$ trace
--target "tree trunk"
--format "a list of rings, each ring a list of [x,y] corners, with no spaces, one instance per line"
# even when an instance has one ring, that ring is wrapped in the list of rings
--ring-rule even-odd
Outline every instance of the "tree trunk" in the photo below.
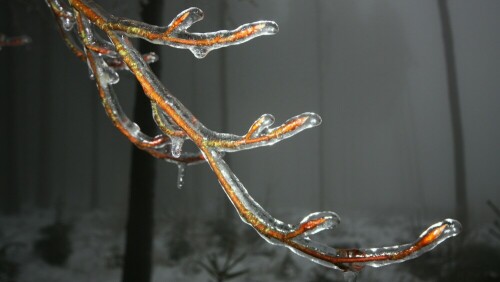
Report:
[[[100,110],[99,103],[99,98],[96,94],[95,97],[92,97],[91,104],[92,113],[91,116],[91,125],[92,129],[91,134],[91,169],[90,206],[91,210],[95,210],[99,208],[100,200],[99,177],[99,133],[98,110]]]
[[[38,187],[37,187],[35,203],[37,208],[44,209],[49,209],[51,202],[51,196],[52,192],[50,180],[51,165],[51,132],[52,128],[51,117],[52,92],[51,83],[51,72],[46,70],[52,65],[53,59],[51,53],[53,23],[44,18],[40,20],[43,34],[45,35],[40,37],[41,54],[43,54],[40,64],[40,76],[39,78],[41,82],[40,94],[42,98],[40,100],[40,137],[39,164]]]
[[[6,183],[1,192],[2,205],[4,214],[17,214],[20,210],[19,182],[18,173],[19,167],[17,149],[18,140],[17,131],[17,124],[18,122],[16,117],[17,109],[16,99],[18,96],[16,85],[16,75],[19,71],[17,65],[16,59],[18,58],[16,55],[17,50],[13,47],[7,47],[2,50],[6,63],[8,71],[5,78],[5,86],[3,86],[2,97],[5,103],[4,107],[5,115],[3,120],[7,122],[5,134],[3,138],[6,138],[6,174]],[[4,32],[9,36],[13,36],[18,34],[14,24],[12,16],[13,12],[12,5],[8,5],[5,15],[6,26],[7,30]]]
[[[132,160],[130,176],[130,185],[128,214],[126,230],[126,241],[123,274],[122,282],[147,282],[151,280],[152,260],[152,249],[154,218],[154,195],[155,161],[153,157],[143,151],[133,147],[132,152]],[[151,107],[149,99],[146,97],[141,86],[137,83],[135,108],[134,109],[134,120],[140,125],[142,130],[147,133],[151,133],[155,131],[155,126],[151,117]],[[142,4],[142,11],[141,15],[144,22],[157,24],[161,21],[163,0],[150,0],[146,3]],[[151,45],[141,39],[139,49],[142,52],[153,51],[159,54],[160,48],[156,45]],[[160,61],[150,66],[159,77],[160,67]]]
[[[468,212],[467,199],[465,157],[464,141],[462,120],[460,108],[460,100],[458,86],[456,66],[454,50],[454,43],[448,4],[448,0],[438,0],[438,4],[442,29],[443,45],[445,58],[447,77],[448,95],[450,106],[451,121],[453,138],[454,166],[456,197],[456,213],[457,219],[461,221],[464,227],[468,228],[467,221]]]

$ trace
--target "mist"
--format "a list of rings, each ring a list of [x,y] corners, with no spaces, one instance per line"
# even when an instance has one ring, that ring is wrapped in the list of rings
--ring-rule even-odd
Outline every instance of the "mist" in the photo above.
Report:
[[[321,210],[331,210],[346,218],[339,230],[351,230],[348,225],[369,218],[388,223],[393,216],[401,217],[415,225],[426,226],[438,220],[457,217],[454,139],[441,25],[437,1],[382,0],[375,2],[318,0],[230,1],[225,22],[216,1],[165,1],[162,22],[153,24],[166,25],[181,11],[194,5],[205,11],[205,18],[190,29],[199,32],[234,28],[244,23],[266,19],[276,21],[280,27],[278,35],[261,37],[244,44],[212,52],[200,61],[188,51],[163,46],[160,56],[162,67],[161,82],[208,128],[243,135],[254,121],[264,113],[274,114],[277,125],[302,112],[317,112],[322,118],[322,124],[276,145],[227,155],[230,165],[254,198],[272,214],[286,222],[298,222],[299,215]],[[9,35],[29,35],[33,42],[29,46],[0,49],[1,136],[0,144],[0,198],[4,208],[16,200],[19,207],[14,216],[61,209],[64,219],[75,219],[95,209],[124,218],[127,211],[131,144],[111,123],[100,104],[95,82],[89,79],[89,69],[70,52],[58,34],[48,9],[44,5],[16,3],[9,6],[5,0],[0,5],[0,32]],[[487,229],[497,217],[486,201],[500,205],[500,115],[498,109],[500,105],[500,16],[500,1],[448,1],[453,37],[464,147],[465,181],[468,231]],[[155,159],[155,218],[185,217],[198,219],[221,218],[238,219],[237,213],[226,214],[229,202],[207,164],[187,167],[184,188],[176,189],[177,166]],[[134,103],[135,77],[123,71],[116,92],[125,111],[131,115]],[[113,14],[139,20],[139,0],[100,3]],[[92,207],[92,189],[98,197],[97,207]],[[226,74],[219,73],[221,62],[225,62]]]

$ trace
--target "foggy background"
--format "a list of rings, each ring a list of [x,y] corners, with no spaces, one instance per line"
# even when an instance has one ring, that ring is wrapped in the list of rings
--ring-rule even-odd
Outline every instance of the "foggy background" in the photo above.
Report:
[[[230,19],[225,27],[217,26],[219,19],[216,2],[207,1],[166,1],[164,26],[180,11],[195,5],[205,11],[205,20],[192,26],[193,31],[209,31],[235,27],[243,23],[263,19],[272,19],[280,25],[280,32],[275,36],[259,38],[243,45],[227,48],[228,133],[243,134],[262,113],[272,113],[279,123],[297,114],[308,111],[319,113],[324,120],[321,126],[304,132],[277,145],[229,155],[233,169],[255,198],[270,210],[294,208],[316,210],[321,205],[342,215],[355,212],[384,214],[396,212],[435,218],[453,217],[455,206],[452,140],[442,42],[436,1],[382,1],[375,3],[349,1],[322,1],[318,7],[308,1],[259,1],[256,6],[245,2],[230,3]],[[32,36],[34,43],[27,47],[8,50],[16,65],[6,64],[7,49],[2,51],[2,79],[9,77],[16,82],[16,96],[6,99],[12,93],[3,93],[2,142],[15,137],[16,161],[2,156],[1,184],[5,186],[7,167],[13,167],[23,204],[28,208],[33,205],[41,179],[47,177],[52,201],[62,192],[66,207],[74,211],[85,211],[89,205],[89,193],[93,177],[97,178],[100,208],[123,210],[127,194],[130,144],[111,124],[100,105],[94,82],[90,80],[86,66],[70,53],[57,33],[46,10],[41,10],[41,15],[18,12],[14,19],[19,32]],[[468,202],[473,225],[481,225],[493,218],[484,201],[500,199],[500,131],[498,109],[500,102],[500,68],[499,1],[452,1],[450,5],[455,41],[461,107],[464,127]],[[189,51],[163,47],[161,57],[163,68],[162,82],[209,128],[220,132],[222,120],[218,66],[220,49],[201,60],[195,59]],[[157,207],[160,212],[175,211],[188,207],[197,213],[215,212],[225,198],[210,170],[204,164],[188,168],[185,187],[180,192],[175,189],[177,167],[158,160]],[[121,72],[121,81],[116,91],[124,108],[130,113],[134,100],[132,75]],[[115,14],[137,18],[137,0],[126,4],[114,4]],[[325,199],[319,199],[320,173],[324,176]],[[4,129],[9,124],[15,124],[14,133]],[[1,145],[2,155],[7,156],[7,146]],[[92,175],[92,167],[98,165],[97,175]]]
[[[227,155],[233,170],[256,200],[268,211],[286,222],[298,222],[296,215],[321,210],[331,210],[355,222],[358,218],[371,217],[382,219],[396,214],[425,225],[447,218],[456,218],[456,202],[453,140],[443,44],[437,1],[407,1],[395,0],[365,1],[255,0],[256,5],[245,1],[230,1],[227,19],[222,27],[217,1],[165,1],[164,21],[153,24],[166,25],[181,11],[194,5],[205,11],[205,18],[189,30],[200,32],[234,28],[244,23],[264,19],[276,21],[280,27],[278,35],[258,38],[245,44],[226,48],[226,80],[220,78],[221,50],[215,50],[202,60],[196,59],[189,51],[163,47],[160,55],[163,70],[160,81],[211,130],[243,134],[260,115],[271,112],[276,118],[277,125],[293,116],[308,111],[319,113],[323,120],[321,126],[303,132],[276,145]],[[1,135],[0,142],[0,180],[2,205],[8,205],[14,186],[23,214],[35,211],[40,197],[45,197],[51,210],[60,202],[66,218],[70,218],[92,210],[92,193],[97,196],[97,209],[126,216],[131,145],[112,125],[99,102],[95,83],[90,79],[87,67],[70,52],[58,34],[47,9],[31,10],[18,3],[15,12],[0,8],[0,32],[10,35],[27,34],[34,42],[27,47],[7,48],[0,50]],[[495,215],[486,204],[487,199],[500,205],[500,94],[500,16],[500,2],[489,0],[456,0],[449,3],[455,47],[455,55],[464,144],[468,214],[468,229],[480,228],[494,221]],[[206,217],[228,216],[236,220],[237,213],[225,214],[228,201],[208,166],[204,164],[187,167],[184,188],[176,189],[177,166],[156,160],[155,215]],[[134,100],[135,81],[130,73],[120,72],[121,81],[116,90],[123,107],[131,116]],[[139,20],[138,0],[101,3],[114,14]],[[7,14],[11,14],[15,29],[7,31]],[[227,97],[221,95],[221,81],[226,81]],[[13,84],[15,90],[7,92],[2,85]]]

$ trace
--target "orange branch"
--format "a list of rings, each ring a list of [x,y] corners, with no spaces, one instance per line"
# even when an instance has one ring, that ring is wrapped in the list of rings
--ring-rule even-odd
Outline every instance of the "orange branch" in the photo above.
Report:
[[[110,15],[91,0],[68,0],[73,11],[69,11],[57,0],[48,0],[53,13],[59,18],[68,22],[76,22],[83,50],[79,50],[66,33],[72,28],[62,22],[61,33],[74,53],[88,63],[95,77],[96,83],[106,112],[115,125],[132,143],[156,157],[179,163],[194,163],[205,161],[210,165],[220,184],[244,222],[249,224],[270,243],[287,247],[319,264],[347,271],[360,271],[365,265],[378,266],[407,260],[430,250],[446,239],[460,233],[460,224],[453,220],[445,220],[430,227],[414,243],[390,247],[363,249],[336,249],[310,240],[309,236],[334,227],[341,221],[334,212],[322,212],[310,214],[295,226],[281,222],[274,218],[252,199],[243,185],[222,158],[223,152],[231,152],[271,145],[321,123],[321,118],[313,113],[305,113],[292,118],[276,128],[269,128],[274,122],[272,115],[264,115],[257,119],[244,136],[215,132],[208,129],[163,86],[148,66],[148,57],[139,54],[129,42],[128,37],[137,37],[159,44],[165,44],[173,47],[189,49],[199,58],[203,57],[211,50],[245,42],[257,36],[273,34],[278,30],[276,23],[265,21],[243,25],[234,30],[203,33],[191,33],[187,31],[190,26],[203,18],[203,13],[198,8],[191,8],[181,13],[166,27],[159,27]],[[121,109],[117,100],[112,91],[112,85],[118,82],[118,75],[114,69],[127,69],[133,74],[141,85],[146,96],[151,100],[154,119],[162,132],[160,136],[150,137],[141,132],[139,127],[128,119]],[[182,141],[190,139],[201,152],[196,154],[181,154]],[[101,42],[91,34],[94,28],[100,28],[107,36],[111,42]]]

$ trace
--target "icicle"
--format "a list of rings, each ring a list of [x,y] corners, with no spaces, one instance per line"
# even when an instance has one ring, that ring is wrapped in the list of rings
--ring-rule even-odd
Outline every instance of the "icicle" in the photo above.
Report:
[[[98,64],[97,65],[97,69],[98,75],[102,82],[105,84],[113,85],[118,83],[120,79],[119,75],[118,74],[115,70],[108,66],[106,62],[103,60],[99,60]],[[95,74],[94,74],[89,62],[87,62],[89,71],[89,76],[91,80],[95,80]]]
[[[211,50],[211,49],[205,47],[201,47],[197,46],[189,49],[197,59],[201,59],[205,57]]]
[[[90,63],[88,59],[86,61],[89,78],[92,80],[95,80],[95,76],[92,68]]]
[[[173,157],[178,158],[181,156],[183,143],[185,141],[181,138],[171,137],[171,153]]]
[[[182,163],[183,164],[178,164],[178,170],[177,187],[178,189],[182,189],[182,188],[184,184],[184,180],[186,165]]]

